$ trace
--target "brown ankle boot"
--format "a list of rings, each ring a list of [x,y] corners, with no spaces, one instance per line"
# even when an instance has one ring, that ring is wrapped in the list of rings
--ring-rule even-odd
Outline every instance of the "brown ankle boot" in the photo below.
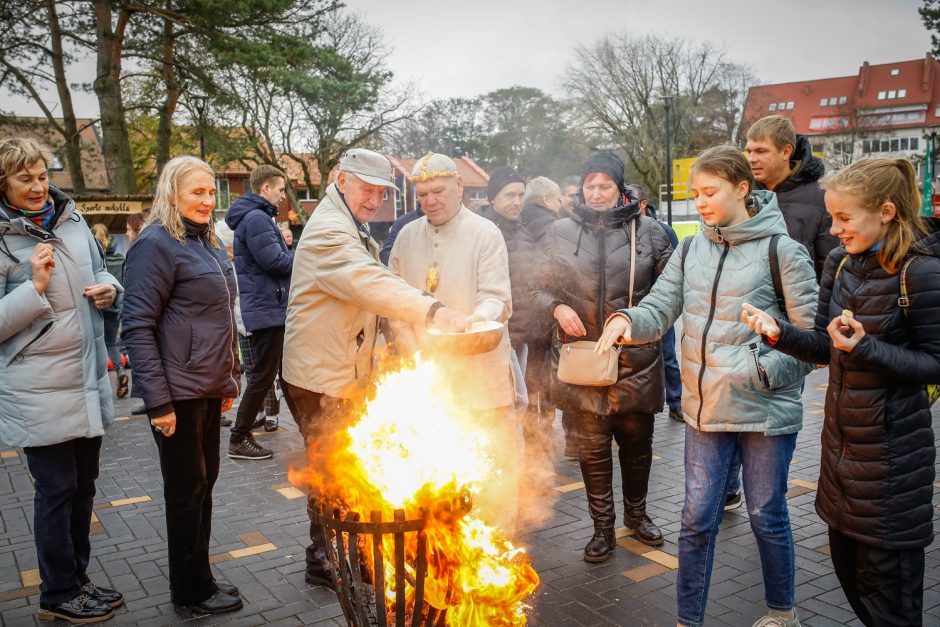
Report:
[[[595,529],[594,535],[584,549],[584,561],[594,563],[604,562],[610,557],[616,545],[613,529]]]

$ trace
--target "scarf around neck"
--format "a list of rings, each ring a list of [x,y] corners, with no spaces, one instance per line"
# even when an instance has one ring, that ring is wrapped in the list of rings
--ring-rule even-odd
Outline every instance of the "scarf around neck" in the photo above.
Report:
[[[51,226],[54,215],[55,205],[50,195],[40,210],[29,210],[20,208],[13,205],[9,202],[5,195],[0,194],[0,202],[4,209],[8,209],[15,214],[21,215],[37,224],[51,230]]]

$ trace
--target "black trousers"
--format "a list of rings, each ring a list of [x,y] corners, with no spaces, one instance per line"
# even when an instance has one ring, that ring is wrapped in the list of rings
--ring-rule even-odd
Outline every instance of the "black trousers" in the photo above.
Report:
[[[247,382],[241,398],[231,436],[233,441],[250,434],[253,423],[264,405],[265,398],[281,369],[285,326],[276,326],[255,331],[248,337],[254,366],[247,374]]]
[[[90,557],[90,526],[96,489],[95,484],[99,471],[99,454],[102,441],[101,436],[93,438],[79,438],[53,445],[24,448],[29,470],[34,479],[34,535],[41,579],[40,592],[40,604],[52,606],[71,600],[80,594],[80,588],[89,581],[86,570]]]
[[[636,519],[646,514],[646,500],[652,460],[652,446],[654,419],[652,414],[638,413],[618,414],[602,417],[586,413],[566,411],[566,415],[571,415],[579,449],[579,462],[586,490],[590,514],[596,529],[614,529],[616,520],[612,482],[613,469],[611,443],[612,439],[617,442],[626,515]]]
[[[924,549],[898,550],[885,550],[853,540],[830,527],[829,536],[831,556],[836,574],[848,600],[854,611],[863,624],[869,627],[920,627],[923,623],[923,585],[925,562]]]
[[[344,404],[342,399],[311,391],[288,383],[281,378],[281,388],[288,406],[308,447],[319,438],[326,437],[331,431],[341,426]],[[308,495],[307,509],[310,520],[309,536],[311,541],[306,550],[306,573],[329,579],[331,571],[327,553],[325,532],[322,526],[316,522],[321,503],[311,491]]]
[[[167,528],[170,591],[172,602],[178,604],[199,603],[217,591],[209,565],[209,546],[211,531],[212,491],[219,473],[219,425],[221,413],[221,398],[205,398],[173,402],[176,415],[176,431],[171,438],[152,432],[158,448],[164,485],[164,493]]]

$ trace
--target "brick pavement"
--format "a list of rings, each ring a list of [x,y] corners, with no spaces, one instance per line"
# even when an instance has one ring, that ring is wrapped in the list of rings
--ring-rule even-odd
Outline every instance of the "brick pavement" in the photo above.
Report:
[[[105,436],[92,536],[93,548],[89,574],[98,583],[121,590],[128,601],[109,624],[152,626],[189,622],[241,625],[345,625],[333,592],[303,583],[304,547],[307,528],[304,495],[286,482],[287,465],[301,454],[301,439],[284,406],[279,432],[259,436],[260,441],[277,452],[271,461],[233,461],[224,456],[228,430],[223,428],[221,476],[216,487],[211,552],[218,575],[238,585],[246,602],[243,611],[212,618],[195,619],[177,615],[169,601],[162,489],[155,449],[145,418],[129,416],[136,399],[117,401],[118,415],[125,416]],[[618,530],[620,549],[604,564],[587,564],[580,554],[592,531],[577,464],[557,455],[549,489],[555,498],[552,520],[525,535],[541,584],[532,598],[530,625],[674,625],[677,541],[683,494],[683,427],[662,414],[657,417],[649,510],[665,534],[666,544],[655,552]],[[819,437],[826,370],[810,375],[804,400],[806,413],[790,475],[790,511],[797,548],[797,603],[804,626],[857,625],[833,574],[827,551],[826,529],[812,509],[819,466]],[[4,625],[36,624],[38,571],[32,540],[32,489],[22,451],[0,450],[0,621]],[[748,626],[764,612],[760,564],[744,507],[725,515],[716,555],[708,608],[708,625]],[[940,545],[934,543],[927,552],[925,591],[925,625],[940,625]],[[940,426],[940,411],[934,410],[935,427]],[[561,442],[560,426],[556,420],[556,439]]]

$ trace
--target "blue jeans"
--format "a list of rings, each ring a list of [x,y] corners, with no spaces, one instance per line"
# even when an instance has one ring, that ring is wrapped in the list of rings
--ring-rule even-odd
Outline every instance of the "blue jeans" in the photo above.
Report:
[[[106,310],[103,314],[105,340],[108,356],[112,363],[114,371],[119,375],[124,374],[124,368],[121,355],[119,338],[120,322],[118,314]]]
[[[52,606],[71,600],[80,594],[80,588],[89,582],[86,572],[90,557],[90,527],[96,489],[95,484],[99,471],[99,456],[103,437],[78,438],[52,445],[23,448],[29,470],[34,479],[34,534],[41,582],[40,589],[40,604]]]
[[[701,432],[687,425],[685,441],[685,498],[679,542],[679,569],[677,583],[678,623],[692,627],[703,625],[717,536],[724,509],[732,461],[737,450],[742,452],[744,490],[751,527],[756,538],[761,561],[767,607],[786,611],[794,606],[795,553],[786,499],[788,470],[798,434],[770,436],[757,432]]]
[[[662,337],[662,351],[665,373],[665,391],[667,404],[670,409],[681,409],[681,404],[682,385],[681,382],[681,372],[678,364],[676,352],[676,340],[674,327],[671,327]]]

